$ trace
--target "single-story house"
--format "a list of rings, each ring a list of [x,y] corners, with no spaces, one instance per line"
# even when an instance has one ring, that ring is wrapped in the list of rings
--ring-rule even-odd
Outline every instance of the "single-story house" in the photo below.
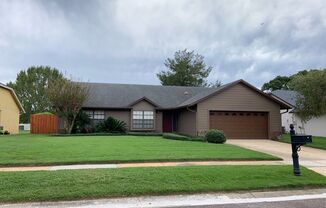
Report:
[[[8,131],[9,133],[14,134],[19,133],[19,117],[20,113],[24,113],[24,110],[13,89],[5,85],[0,83],[0,129],[4,131]]]
[[[126,122],[129,131],[175,132],[194,136],[198,135],[202,135],[208,130],[214,128],[223,130],[228,138],[233,139],[270,139],[281,134],[281,117],[280,110],[292,108],[285,102],[277,99],[265,93],[243,80],[238,80],[217,88],[173,86],[122,84],[96,83],[89,83],[90,89],[90,95],[82,109],[95,121],[102,120],[110,116]]]
[[[281,110],[282,120],[282,125],[285,131],[289,133],[290,127],[289,129],[290,124],[293,124],[296,132],[298,133],[314,135],[315,136],[326,136],[326,115],[317,118],[313,118],[305,122],[297,115],[295,110],[296,102],[298,95],[299,94],[295,91],[287,90],[275,90],[277,91],[273,91],[271,95],[281,100],[285,101],[291,105],[291,109],[287,110]]]

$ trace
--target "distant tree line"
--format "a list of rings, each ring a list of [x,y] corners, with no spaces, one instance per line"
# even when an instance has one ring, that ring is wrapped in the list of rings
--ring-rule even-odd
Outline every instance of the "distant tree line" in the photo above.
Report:
[[[57,69],[46,66],[33,66],[21,71],[18,74],[15,82],[10,82],[6,85],[14,89],[26,112],[20,116],[20,123],[30,123],[30,115],[36,113],[49,112],[57,114],[60,118],[64,120],[64,128],[67,133],[71,133],[73,127],[78,113],[88,96],[89,91],[86,83],[73,82],[72,79],[67,78]]]
[[[305,121],[309,120],[313,117],[319,117],[326,114],[326,69],[312,69],[310,70],[304,70],[290,76],[278,76],[266,83],[262,86],[262,90],[267,90],[271,91],[278,90],[294,90],[299,93],[297,98],[296,109],[297,114]]]

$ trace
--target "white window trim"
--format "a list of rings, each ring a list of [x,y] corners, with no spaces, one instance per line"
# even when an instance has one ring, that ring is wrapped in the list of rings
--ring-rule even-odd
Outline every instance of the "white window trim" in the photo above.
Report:
[[[132,111],[131,122],[131,126],[133,130],[154,130],[155,128],[155,115],[153,110],[134,110]],[[147,120],[152,120],[152,128],[144,128],[144,121]],[[142,120],[142,124],[141,122],[142,128],[135,128],[134,125],[134,120]],[[143,118],[134,118],[134,112],[141,112],[141,117]],[[149,113],[149,111],[151,115],[152,113],[152,118],[146,118],[145,120],[145,113]],[[146,116],[148,116],[147,114]]]

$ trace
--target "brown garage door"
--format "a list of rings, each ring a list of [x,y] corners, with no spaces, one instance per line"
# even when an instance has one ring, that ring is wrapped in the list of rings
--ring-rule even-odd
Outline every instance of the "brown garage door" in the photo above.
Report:
[[[268,139],[268,112],[234,112],[210,111],[210,128],[218,129],[224,131],[228,139]]]

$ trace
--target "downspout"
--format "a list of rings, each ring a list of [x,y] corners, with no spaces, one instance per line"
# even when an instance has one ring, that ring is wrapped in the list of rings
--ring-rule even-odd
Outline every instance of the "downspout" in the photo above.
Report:
[[[286,111],[281,113],[282,114],[288,113],[289,111],[289,109],[286,109]]]

